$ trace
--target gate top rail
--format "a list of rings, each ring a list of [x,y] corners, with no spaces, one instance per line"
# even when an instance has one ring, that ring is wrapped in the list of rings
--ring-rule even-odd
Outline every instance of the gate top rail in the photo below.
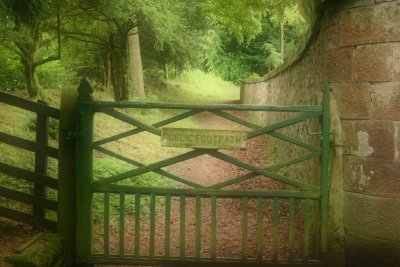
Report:
[[[122,102],[100,101],[94,101],[92,102],[81,102],[80,104],[92,107],[97,111],[101,111],[105,109],[114,108],[143,108],[158,109],[156,108],[165,109],[179,109],[202,110],[230,110],[253,111],[265,111],[288,112],[302,112],[323,113],[323,105],[290,105],[286,106],[280,105],[270,105],[248,104],[200,104],[178,103],[166,103],[144,102]]]
[[[52,107],[47,106],[39,103],[37,103],[24,99],[11,95],[1,92],[0,93],[0,102],[17,107],[23,109],[36,113],[41,114],[58,119],[59,119],[60,115],[60,113],[59,109]]]

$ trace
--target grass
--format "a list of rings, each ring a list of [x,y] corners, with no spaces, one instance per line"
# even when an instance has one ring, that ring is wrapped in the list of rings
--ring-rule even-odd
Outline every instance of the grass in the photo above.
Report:
[[[239,100],[239,88],[230,83],[223,81],[211,73],[207,74],[197,70],[193,70],[182,74],[179,79],[169,80],[146,80],[146,101],[165,102],[208,103]],[[167,158],[182,152],[182,149],[168,148],[161,148],[159,144],[159,137],[148,133],[141,133],[133,137],[129,137],[107,144],[105,147],[125,156],[146,164]],[[35,139],[35,114],[0,103],[0,131],[31,140]],[[134,166],[95,151],[94,156],[94,178],[98,179],[112,176],[135,168]],[[29,170],[34,170],[34,154],[0,143],[1,162]],[[95,118],[94,139],[98,140],[133,128],[134,127],[103,114],[97,114]],[[167,118],[182,112],[174,110],[167,111],[136,109],[123,109],[118,111],[150,124]],[[137,177],[127,179],[120,183],[141,186],[156,186],[160,187],[177,186],[175,182],[155,173],[146,173]],[[32,194],[33,185],[22,180],[10,177],[0,173],[0,185]],[[60,107],[60,89],[49,89],[44,92],[46,101],[51,106]],[[11,208],[28,212],[32,207],[0,197],[0,206],[5,206]],[[57,123],[52,120],[51,125],[52,138],[49,139],[50,146],[58,147]],[[170,125],[174,127],[198,127],[192,117]],[[95,91],[94,96],[95,100],[107,100],[112,101],[112,92]],[[48,171],[49,176],[57,177],[57,160],[49,158]],[[102,209],[102,197],[95,195],[94,216],[100,216]],[[112,212],[117,212],[119,203],[118,196],[111,196],[110,203]],[[57,191],[48,189],[48,198],[57,200]],[[26,97],[26,91],[16,91],[12,94],[22,97]],[[48,213],[47,218],[56,219],[56,213]],[[141,205],[148,206],[149,201],[143,200]]]
[[[233,84],[222,80],[213,74],[211,73],[207,73],[197,70],[186,72],[184,72],[179,79],[165,81],[157,85],[150,91],[151,95],[155,95],[158,101],[165,102],[201,103],[207,103],[239,100],[240,96],[239,88]]]

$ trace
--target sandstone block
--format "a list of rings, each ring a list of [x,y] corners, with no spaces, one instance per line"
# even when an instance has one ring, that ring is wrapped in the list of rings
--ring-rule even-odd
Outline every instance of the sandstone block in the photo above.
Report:
[[[330,84],[331,89],[332,87],[333,94],[336,100],[339,111],[340,118],[347,119],[367,119],[370,117],[371,101],[371,85],[368,83],[334,83]]]
[[[355,54],[355,62],[354,72],[356,81],[367,81],[371,82],[378,81],[391,81],[392,77],[393,47],[391,44],[377,44],[371,45],[357,47]]]
[[[346,147],[344,149],[344,154],[362,157],[378,158],[383,159],[393,160],[395,156],[395,143],[394,136],[395,132],[393,123],[388,121],[343,121],[342,124],[343,138],[343,142]]]
[[[382,84],[377,84],[372,86],[372,109],[371,116],[373,119],[400,120],[400,83],[384,83]]]
[[[400,242],[400,200],[396,199],[377,197],[355,193],[345,192],[344,197],[344,219],[345,227],[347,230],[356,232],[360,234],[395,242]]]
[[[400,160],[400,122],[394,122],[394,134],[395,150],[395,154],[394,156],[395,160]]]
[[[321,33],[321,38],[324,52],[325,51],[329,51],[335,49],[337,49],[339,45],[339,29],[338,25],[330,25],[332,26],[327,26]]]
[[[366,236],[361,235],[350,231],[347,233],[346,244],[346,266],[359,267],[395,267],[400,266],[400,244],[396,242],[392,242]]]
[[[400,199],[400,161],[395,161],[376,159],[360,158],[358,157],[346,156],[344,160],[344,187],[346,191],[363,193],[376,196]]]
[[[351,81],[352,79],[353,54],[354,50],[353,48],[341,48],[343,49],[333,50],[327,53],[326,58],[326,63],[328,79],[329,82],[334,82]]]
[[[392,67],[393,75],[393,80],[396,81],[400,81],[400,43],[396,43],[394,44],[393,45],[393,69]]]
[[[350,46],[383,42],[394,41],[400,41],[400,16],[398,15],[400,11],[400,4],[397,0],[393,2],[384,3],[377,5],[373,5],[347,10],[342,13],[339,24],[341,25],[340,42],[340,46]],[[353,3],[358,1],[347,1],[345,2]]]

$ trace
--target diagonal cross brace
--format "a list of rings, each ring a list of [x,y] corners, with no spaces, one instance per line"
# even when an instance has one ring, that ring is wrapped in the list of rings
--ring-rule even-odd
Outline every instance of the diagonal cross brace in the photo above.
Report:
[[[198,149],[191,151],[174,157],[141,167],[127,172],[110,177],[96,181],[92,184],[108,184],[120,181],[125,179],[131,177],[142,174],[148,172],[158,170],[161,168],[175,164],[179,162],[200,156],[207,153],[207,151],[202,149]]]
[[[174,122],[182,120],[196,115],[204,111],[202,110],[192,110],[172,117],[150,125],[149,126],[157,128],[170,124]],[[140,128],[135,128],[122,133],[117,134],[113,136],[102,139],[94,142],[93,145],[94,147],[106,144],[107,143],[130,136],[136,134],[140,133],[147,130]]]
[[[263,175],[271,178],[278,181],[294,186],[304,190],[319,190],[318,187],[313,186],[297,180],[291,179],[285,176],[271,172],[271,171],[261,169],[232,157],[217,151],[207,151],[207,154],[219,159],[230,163],[240,167],[244,168],[260,175]]]
[[[252,129],[256,129],[261,128],[260,126],[252,123],[248,121],[233,115],[227,112],[219,110],[211,110],[213,111],[208,111],[220,117],[230,120],[234,122]]]
[[[321,153],[317,152],[313,152],[308,154],[286,162],[270,165],[262,169],[262,170],[269,171],[274,171],[282,168],[288,166],[308,160],[315,157],[320,156]],[[228,180],[223,182],[212,185],[207,188],[220,189],[237,183],[253,178],[260,174],[258,173],[251,172]]]
[[[282,121],[257,129],[253,131],[248,134],[248,139],[250,139],[254,138],[263,134],[267,134],[274,131],[299,122],[307,120],[320,115],[322,115],[318,113],[303,113],[305,114],[301,114],[298,116]]]
[[[266,133],[274,137],[282,140],[299,146],[315,152],[321,152],[321,148],[301,141],[283,134],[275,131],[271,131],[271,132]],[[209,111],[212,113],[223,118],[230,120],[239,124],[255,130],[259,129],[263,128],[262,127],[256,124],[252,123],[240,118],[226,112],[217,110],[218,111]],[[315,115],[316,116],[319,114]]]
[[[135,126],[142,129],[154,134],[157,135],[161,136],[161,130],[159,129],[142,122],[136,119],[119,112],[114,110],[105,110],[104,113],[115,118],[127,123]]]
[[[146,166],[146,165],[137,161],[128,158],[118,154],[103,147],[99,146],[98,145],[95,149],[101,152],[110,156],[126,162],[130,164],[134,165],[138,167],[142,167]],[[154,170],[154,172],[167,177],[176,181],[190,186],[196,188],[204,188],[202,185],[198,184],[166,171],[161,169],[157,169],[159,170]]]

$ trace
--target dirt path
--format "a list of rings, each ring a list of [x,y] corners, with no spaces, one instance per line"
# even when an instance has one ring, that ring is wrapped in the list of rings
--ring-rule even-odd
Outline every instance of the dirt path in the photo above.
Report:
[[[242,241],[241,232],[241,227],[242,213],[240,200],[226,199],[218,199],[217,204],[217,239],[216,254],[220,257],[236,257],[241,254],[241,245]],[[205,155],[168,168],[173,172],[205,186],[210,186],[247,173],[248,171],[217,159],[207,155]],[[260,139],[249,141],[247,145],[247,149],[242,151],[223,151],[225,153],[238,158],[259,167],[265,166],[267,162],[264,151],[265,145],[265,139]],[[201,248],[201,257],[211,257],[211,204],[209,199],[203,201],[201,209],[202,211]],[[196,121],[201,129],[227,129],[244,128],[234,123],[218,117],[210,113],[203,113],[196,117]],[[189,255],[193,256],[195,249],[194,242],[189,242],[195,240],[195,202],[193,198],[187,201],[187,229],[186,233],[189,243],[186,249]],[[255,227],[250,227],[249,232],[249,252],[250,256],[255,253]],[[254,213],[250,211],[249,218],[249,225],[256,225],[256,217]],[[179,218],[179,209],[175,208],[171,216]],[[234,187],[238,188],[249,187],[256,187],[256,185],[251,186],[247,183]],[[254,203],[250,203],[250,210],[255,208]]]

